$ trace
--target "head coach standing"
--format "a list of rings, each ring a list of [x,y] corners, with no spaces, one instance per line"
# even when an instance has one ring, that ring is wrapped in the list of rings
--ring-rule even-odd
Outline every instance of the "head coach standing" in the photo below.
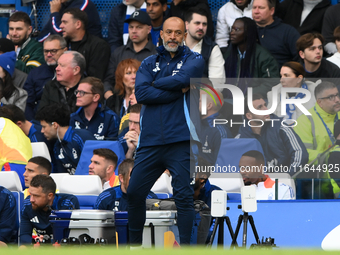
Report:
[[[171,17],[164,22],[163,29],[160,33],[164,45],[157,48],[158,54],[151,56],[143,61],[137,73],[135,88],[135,93],[138,103],[143,104],[140,119],[140,129],[141,129],[135,162],[127,192],[128,196],[128,202],[129,238],[131,247],[142,245],[142,236],[146,213],[145,200],[154,183],[166,169],[169,169],[173,178],[172,182],[175,200],[178,211],[178,225],[181,245],[190,243],[190,238],[194,215],[193,200],[193,190],[190,184],[190,134],[189,125],[189,98],[190,78],[201,77],[205,64],[201,55],[194,53],[187,47],[183,45],[186,36],[184,22],[176,17]]]

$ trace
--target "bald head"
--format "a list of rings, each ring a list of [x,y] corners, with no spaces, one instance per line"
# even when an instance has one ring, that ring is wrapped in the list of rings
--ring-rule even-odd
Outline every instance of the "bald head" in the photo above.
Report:
[[[185,31],[185,26],[183,20],[177,17],[170,17],[165,21],[163,25],[163,29],[160,33],[165,49],[170,52],[171,56],[174,57],[176,52],[178,51],[178,47],[183,45],[186,36]]]
[[[205,95],[206,99],[206,106],[207,114],[202,116],[203,119],[208,117],[216,113],[220,110],[222,106],[219,99],[220,98],[223,105],[224,100],[223,95],[219,90],[216,90],[218,97],[213,91],[206,87],[205,86],[204,90],[200,90],[200,106],[201,107],[202,100],[202,96]],[[201,112],[201,108],[200,108],[200,112]]]

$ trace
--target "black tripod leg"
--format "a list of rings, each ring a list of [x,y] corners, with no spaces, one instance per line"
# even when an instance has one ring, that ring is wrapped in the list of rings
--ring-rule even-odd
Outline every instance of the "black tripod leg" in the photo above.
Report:
[[[231,244],[231,249],[234,245],[235,247],[237,237],[239,232],[243,217],[243,215],[240,215],[238,219],[237,227],[236,227],[234,236]]]
[[[252,215],[249,216],[249,221],[253,231],[255,239],[256,239],[257,244],[260,244],[260,240],[256,229]]]
[[[227,216],[226,219],[226,223],[228,227],[232,240],[233,240],[234,236],[234,234],[231,224],[230,218]],[[237,241],[235,241],[236,246],[237,245]]]
[[[242,247],[246,248],[247,234],[247,229],[248,217],[248,213],[244,213],[243,218],[243,236]]]
[[[215,223],[212,233],[212,235],[211,235],[209,243],[208,242],[207,246],[211,246],[215,237],[218,225],[220,224],[220,218],[215,218]]]
[[[220,218],[219,225],[218,241],[218,245],[223,245],[224,241],[224,218]]]

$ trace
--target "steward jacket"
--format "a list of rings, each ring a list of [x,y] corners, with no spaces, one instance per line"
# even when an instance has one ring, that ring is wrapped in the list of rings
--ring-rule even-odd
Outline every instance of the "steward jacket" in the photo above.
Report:
[[[315,6],[304,20],[301,25],[301,17],[304,7],[304,0],[283,0],[280,4],[276,11],[276,15],[281,18],[283,22],[292,26],[297,29],[298,32],[302,35],[307,33],[316,32],[321,33],[324,14],[326,10],[332,3],[328,0],[323,0]]]
[[[87,130],[74,130],[70,126],[64,135],[63,140],[59,141],[59,140],[56,141],[54,147],[54,152],[55,162],[56,166],[53,168],[55,173],[67,173],[74,174],[78,164],[80,157],[82,151],[86,140],[94,140],[93,134]]]
[[[335,114],[329,114],[326,112],[316,103],[315,106],[309,109],[311,116],[301,115],[297,120],[298,124],[294,127],[294,131],[298,134],[308,151],[309,155],[309,163],[316,159],[318,160],[313,164],[321,164],[325,163],[327,155],[321,156],[322,153],[332,146],[332,142],[324,125],[322,121],[315,111],[317,111],[333,135],[336,116],[339,117],[339,113]]]
[[[110,51],[110,46],[105,40],[93,35],[89,34],[87,32],[79,43],[74,44],[68,41],[68,49],[76,51],[82,54],[86,61],[86,76],[93,76],[98,78],[102,80],[105,78],[105,74],[108,67],[111,52]]]
[[[247,125],[240,127],[239,132],[239,138],[256,138],[260,142],[263,149],[266,160],[269,166],[279,166],[277,167],[285,166],[289,166],[289,174],[293,175],[300,170],[300,166],[304,166],[308,161],[308,153],[304,145],[299,136],[295,133],[293,129],[289,127],[281,126],[281,118],[277,117],[278,116],[272,114],[269,119],[280,119],[280,121],[267,121],[263,124],[260,135],[253,133],[251,127]]]
[[[52,239],[53,234],[52,227],[49,221],[49,217],[51,213],[51,210],[71,210],[80,208],[79,203],[77,198],[73,195],[59,193],[54,196],[53,204],[50,209],[46,211],[42,210],[33,210],[30,200],[30,195],[24,201],[23,207],[21,211],[20,236],[20,244],[32,244],[32,231],[34,230],[38,236],[42,235],[44,236],[46,235]]]
[[[40,33],[38,39],[39,42],[43,42],[49,35],[54,34],[60,34],[62,37],[62,29],[59,27],[61,23],[61,19],[64,12],[68,9],[73,8],[77,8],[87,13],[88,19],[87,31],[92,34],[101,38],[102,36],[102,28],[100,19],[99,14],[95,5],[91,0],[69,0],[62,3],[61,8],[59,12],[55,12],[50,14],[49,19]]]
[[[106,138],[117,138],[118,134],[119,126],[119,119],[117,115],[111,110],[107,107],[105,107],[100,104],[99,103],[95,111],[95,112],[90,121],[86,119],[84,112],[84,108],[80,107],[77,111],[71,114],[70,122],[70,126],[74,129],[85,129],[91,132],[97,140],[103,140]]]
[[[15,67],[20,70],[26,73],[28,73],[34,68],[38,67],[42,64],[45,63],[42,44],[29,37],[22,45],[18,55]]]
[[[125,193],[121,190],[121,186],[120,185],[105,190],[99,195],[95,203],[94,208],[94,209],[103,210],[125,211],[127,211],[128,207],[127,194]],[[150,191],[147,197],[147,199],[157,199],[157,196],[151,191]]]
[[[293,27],[287,24],[283,23],[281,19],[274,17],[274,22],[264,27],[258,27],[258,33],[259,39],[261,46],[268,50],[272,55],[278,62],[280,68],[285,62],[299,59],[298,58],[298,53],[296,47],[296,42],[300,36],[299,32]]]
[[[16,204],[16,200],[11,191],[1,186],[0,187],[0,241],[5,243],[9,243],[11,241],[11,237],[15,235],[17,231],[16,230],[17,213]]]
[[[142,110],[140,116],[140,125],[141,129],[138,147],[162,145],[190,140],[190,134],[194,140],[199,141],[198,137],[199,131],[195,131],[195,126],[189,126],[192,119],[197,122],[200,121],[197,102],[197,113],[195,108],[190,113],[190,100],[196,100],[199,95],[198,89],[191,89],[183,95],[182,89],[190,86],[190,79],[196,77],[201,78],[204,67],[204,61],[201,55],[193,52],[186,46],[179,46],[176,54],[172,59],[169,52],[162,46],[157,48],[158,54],[149,57],[143,61],[136,75],[135,94],[138,103],[143,104]],[[190,119],[189,112],[192,118]]]

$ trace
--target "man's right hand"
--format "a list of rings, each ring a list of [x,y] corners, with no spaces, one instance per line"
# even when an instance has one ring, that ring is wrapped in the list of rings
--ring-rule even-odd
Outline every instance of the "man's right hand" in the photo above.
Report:
[[[49,2],[50,6],[50,13],[52,13],[59,12],[61,8],[61,0],[53,0]]]

